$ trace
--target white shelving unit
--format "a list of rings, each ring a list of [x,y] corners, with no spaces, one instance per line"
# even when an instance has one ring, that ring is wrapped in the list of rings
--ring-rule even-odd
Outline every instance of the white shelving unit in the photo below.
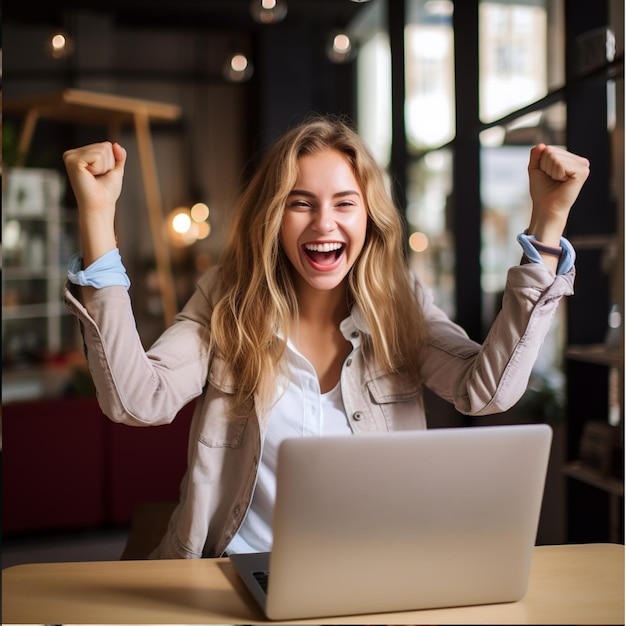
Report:
[[[15,168],[3,173],[2,242],[3,246],[2,291],[3,398],[6,402],[5,391],[11,396],[11,390],[4,386],[14,373],[45,364],[67,351],[76,349],[76,323],[65,308],[61,296],[62,287],[66,278],[67,262],[77,246],[77,225],[74,211],[62,208],[61,204],[65,181],[58,170],[36,168]]]

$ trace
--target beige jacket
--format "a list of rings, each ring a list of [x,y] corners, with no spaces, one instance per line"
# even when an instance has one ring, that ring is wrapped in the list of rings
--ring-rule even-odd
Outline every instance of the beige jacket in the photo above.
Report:
[[[81,322],[88,361],[103,412],[114,421],[139,426],[164,424],[173,420],[180,409],[194,398],[198,398],[189,434],[188,468],[181,485],[180,500],[170,522],[168,531],[153,556],[157,558],[197,558],[203,556],[220,556],[242,523],[251,500],[263,444],[266,417],[253,413],[227,418],[227,408],[235,383],[225,370],[223,361],[211,354],[209,330],[217,272],[214,267],[199,280],[197,289],[173,323],[147,352],[143,348],[136,330],[129,294],[124,287],[109,287],[98,290],[87,311],[67,285],[64,295],[67,304]],[[573,294],[574,271],[556,277],[542,264],[529,264],[509,269],[502,309],[482,346],[474,342],[434,304],[432,293],[414,278],[414,291],[424,310],[430,334],[422,372],[423,384],[465,414],[482,415],[503,411],[514,405],[524,392],[535,360],[562,296]],[[420,429],[427,427],[419,384],[402,386],[364,360],[360,348],[356,348],[345,362],[341,377],[343,401],[354,432]],[[369,332],[358,310],[351,314],[360,333]]]

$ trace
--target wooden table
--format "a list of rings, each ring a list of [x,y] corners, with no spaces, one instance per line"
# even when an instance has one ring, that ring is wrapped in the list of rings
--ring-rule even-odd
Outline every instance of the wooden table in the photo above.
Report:
[[[2,607],[3,623],[91,623],[185,623],[242,624],[267,623],[227,559],[204,559],[198,560],[129,561],[38,564],[19,565],[3,570]],[[523,600],[513,603],[312,620],[291,623],[368,624],[624,624],[624,546],[616,544],[587,544],[536,547],[528,592]]]

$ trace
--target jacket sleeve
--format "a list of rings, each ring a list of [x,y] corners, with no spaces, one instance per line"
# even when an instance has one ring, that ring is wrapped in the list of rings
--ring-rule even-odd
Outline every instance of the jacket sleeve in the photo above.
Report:
[[[422,372],[424,384],[439,396],[453,404],[459,412],[470,415],[484,415],[508,410],[518,401],[526,389],[530,375],[562,297],[573,294],[574,268],[565,274],[556,276],[543,264],[527,264],[509,269],[501,309],[482,345],[472,341],[462,329],[451,321],[433,302],[432,291],[422,288],[418,291],[421,295],[427,327],[428,337]]]
[[[215,270],[210,270],[199,282],[195,292],[171,325],[147,351],[143,347],[136,326],[129,294],[124,287],[106,287],[96,291],[87,310],[72,292],[72,287],[68,284],[63,291],[67,307],[78,317],[81,327],[88,364],[96,389],[99,403],[103,412],[114,421],[136,426],[157,425],[171,422],[182,407],[201,394],[207,379],[210,356],[210,319],[212,307],[209,295],[211,283],[215,280]]]

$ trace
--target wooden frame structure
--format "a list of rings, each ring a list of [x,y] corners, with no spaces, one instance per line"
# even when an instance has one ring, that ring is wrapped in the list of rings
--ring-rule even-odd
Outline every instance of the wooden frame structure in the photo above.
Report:
[[[133,125],[137,143],[152,240],[155,256],[159,287],[163,303],[165,323],[168,327],[172,323],[177,307],[174,283],[169,250],[162,234],[163,212],[150,126],[151,121],[173,122],[181,118],[181,108],[177,105],[157,102],[141,99],[74,89],[64,89],[59,91],[38,95],[26,96],[2,103],[4,113],[24,116],[18,144],[18,166],[23,165],[31,145],[37,124],[40,119],[79,124],[102,125],[108,127],[108,136],[111,141],[117,141],[124,124]]]

